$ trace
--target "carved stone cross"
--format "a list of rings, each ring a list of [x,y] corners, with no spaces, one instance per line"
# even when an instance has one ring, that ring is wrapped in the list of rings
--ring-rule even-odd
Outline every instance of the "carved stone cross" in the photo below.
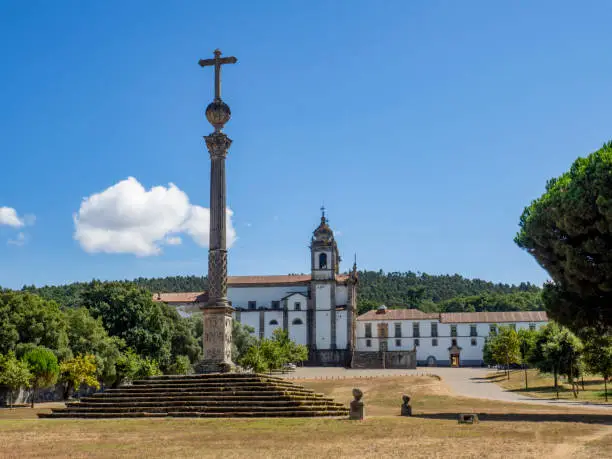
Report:
[[[202,67],[211,66],[215,66],[215,100],[221,100],[221,65],[228,64],[234,64],[238,61],[236,57],[221,57],[221,52],[218,48],[214,52],[215,57],[212,59],[201,59],[198,64]]]

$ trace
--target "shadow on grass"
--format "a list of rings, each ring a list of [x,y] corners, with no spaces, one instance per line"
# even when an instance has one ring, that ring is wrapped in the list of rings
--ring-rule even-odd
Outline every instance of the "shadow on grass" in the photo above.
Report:
[[[612,415],[602,414],[556,414],[534,413],[513,413],[509,414],[487,413],[474,413],[478,414],[479,420],[485,422],[489,421],[498,422],[562,422],[612,425]],[[412,417],[427,419],[458,420],[458,414],[450,413],[432,413],[430,414],[416,414]]]
[[[473,377],[469,378],[471,382],[472,381],[476,383],[493,383],[498,382],[503,380],[507,380],[507,378],[505,375],[501,376],[497,376],[479,377]]]

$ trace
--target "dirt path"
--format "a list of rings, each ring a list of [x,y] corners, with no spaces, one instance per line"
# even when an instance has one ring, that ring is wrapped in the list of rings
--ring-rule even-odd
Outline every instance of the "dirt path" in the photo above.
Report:
[[[612,415],[612,404],[606,405],[575,401],[550,399],[538,399],[529,397],[513,392],[506,391],[496,384],[486,379],[486,375],[492,371],[486,368],[448,368],[426,367],[409,370],[382,369],[370,370],[353,370],[335,367],[303,367],[290,374],[284,376],[291,379],[314,378],[330,379],[341,378],[355,378],[427,374],[439,376],[444,384],[455,394],[460,396],[501,401],[553,406],[563,406],[589,408],[600,410],[608,410]]]
[[[588,443],[600,440],[612,434],[612,427],[607,426],[590,435],[572,438],[570,442],[565,442],[557,445],[551,453],[551,457],[560,459],[569,458],[575,459],[582,457],[590,457],[588,451],[582,451],[586,448],[588,448]],[[584,456],[579,453],[586,453]]]

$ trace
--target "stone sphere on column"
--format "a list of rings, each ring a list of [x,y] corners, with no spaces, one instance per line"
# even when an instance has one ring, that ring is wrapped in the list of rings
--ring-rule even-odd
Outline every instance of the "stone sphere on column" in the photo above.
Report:
[[[225,124],[230,120],[231,116],[231,112],[229,106],[221,100],[215,100],[209,104],[206,110],[206,117],[210,124],[216,129],[222,129]]]

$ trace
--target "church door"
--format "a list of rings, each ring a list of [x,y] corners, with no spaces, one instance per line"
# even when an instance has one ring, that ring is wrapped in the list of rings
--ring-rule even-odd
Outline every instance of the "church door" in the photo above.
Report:
[[[451,357],[451,367],[459,367],[460,365],[459,354],[452,354]]]
[[[379,323],[377,326],[377,335],[379,339],[379,350],[385,352],[387,351],[387,347],[388,343],[387,344],[388,336],[388,324],[386,323]]]

